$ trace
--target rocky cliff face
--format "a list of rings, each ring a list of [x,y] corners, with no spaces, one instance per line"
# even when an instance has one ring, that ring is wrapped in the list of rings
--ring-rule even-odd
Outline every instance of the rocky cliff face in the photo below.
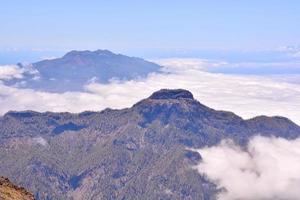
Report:
[[[19,187],[10,182],[8,178],[2,177],[0,177],[0,199],[3,200],[34,200],[34,199],[33,195],[21,187]]]
[[[63,113],[40,113],[31,111],[17,112],[9,112],[0,118],[0,174],[4,175],[19,183],[34,192],[36,199],[152,199],[193,199],[206,200],[215,199],[218,192],[215,186],[191,167],[201,161],[200,155],[187,149],[215,145],[225,138],[231,139],[241,145],[245,145],[251,136],[257,135],[274,136],[291,139],[300,136],[300,127],[284,117],[267,117],[263,116],[248,120],[244,120],[233,113],[213,110],[198,102],[188,90],[160,90],[149,97],[137,103],[130,108],[119,110],[106,109],[100,112],[85,112],[77,114]]]

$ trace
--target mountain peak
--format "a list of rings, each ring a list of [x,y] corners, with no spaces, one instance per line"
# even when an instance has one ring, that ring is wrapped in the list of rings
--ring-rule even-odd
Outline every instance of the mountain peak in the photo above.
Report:
[[[149,98],[150,99],[194,99],[193,96],[193,94],[187,90],[181,89],[162,89],[158,91],[153,93]]]
[[[100,55],[109,55],[116,54],[106,49],[103,50],[99,49],[95,51],[92,53],[96,53]]]
[[[146,77],[149,73],[156,72],[160,72],[161,66],[152,62],[140,58],[128,56],[119,53],[115,53],[108,50],[97,50],[93,51],[87,50],[74,50],[67,53],[62,57],[51,59],[43,60],[32,64],[33,69],[37,71],[39,75],[38,81],[32,78],[33,75],[27,76],[23,79],[26,81],[26,86],[32,88],[46,91],[55,92],[78,91],[83,91],[85,86],[92,78],[96,77],[99,83],[108,83],[113,77],[122,80],[130,80],[139,77]],[[60,87],[57,87],[57,83],[58,79],[61,82]]]
[[[93,51],[87,50],[80,51],[76,50],[73,50],[67,53],[62,57],[67,58],[71,58],[75,56],[89,56],[87,55],[96,56],[106,56],[117,55],[108,50],[99,50],[101,49]]]

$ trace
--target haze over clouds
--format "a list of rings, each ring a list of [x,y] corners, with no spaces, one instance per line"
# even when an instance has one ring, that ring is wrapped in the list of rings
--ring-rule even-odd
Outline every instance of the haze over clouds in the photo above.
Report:
[[[206,72],[202,70],[208,65],[217,66],[221,63],[210,63],[203,61],[199,62],[194,60],[188,62],[191,64],[180,64],[180,60],[174,60],[172,65],[164,68],[164,73],[156,73],[150,74],[147,78],[124,81],[113,80],[107,84],[102,84],[95,82],[87,83],[83,92],[76,92],[54,93],[38,91],[31,89],[13,87],[0,84],[0,113],[4,113],[10,110],[23,110],[52,111],[61,112],[59,111],[79,112],[87,110],[99,111],[108,107],[115,108],[120,108],[129,107],[138,101],[148,96],[153,92],[162,88],[182,88],[190,90],[200,102],[212,108],[232,111],[245,118],[250,118],[259,115],[279,115],[287,117],[300,124],[300,86],[296,76],[295,81],[290,83],[287,75],[285,78],[258,76],[228,75],[224,74]],[[6,73],[11,75],[2,77],[23,76],[20,73]],[[202,65],[201,62],[207,63]]]
[[[209,59],[191,58],[167,58],[169,59],[164,59],[154,60],[158,63],[164,66],[170,67],[178,69],[186,68],[191,69],[201,69],[208,72],[213,72],[231,74],[246,74],[258,75],[291,74],[300,74],[300,60],[296,59],[292,59],[276,61],[270,62],[272,61],[266,62],[267,61],[261,62],[247,61],[247,60],[236,62],[230,62],[218,60]],[[286,52],[281,54],[281,56],[285,57]]]
[[[156,62],[161,65],[170,68],[179,70],[186,69],[199,69],[206,70],[217,67],[223,66],[228,64],[227,62],[221,61],[212,60],[196,58],[168,58],[164,59],[161,59],[153,61]]]
[[[299,187],[300,185],[300,139],[290,141],[282,138],[270,138],[257,136],[250,140],[248,147],[244,150],[234,144],[230,141],[224,141],[219,145],[198,150],[203,160],[197,167],[198,171],[205,174],[208,178],[216,183],[219,188],[226,189],[219,196],[219,200],[274,200],[292,200],[299,199],[300,193]]]

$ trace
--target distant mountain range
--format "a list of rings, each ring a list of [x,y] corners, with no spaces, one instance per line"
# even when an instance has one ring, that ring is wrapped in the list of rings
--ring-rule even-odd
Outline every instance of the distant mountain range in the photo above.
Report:
[[[83,112],[78,114],[46,112],[42,113],[30,111],[18,112],[9,112],[0,118],[0,174],[9,178],[15,182],[34,192],[36,199],[72,199],[76,200],[97,199],[125,200],[138,199],[148,200],[159,199],[169,200],[179,199],[188,200],[192,199],[205,200],[215,199],[218,192],[217,187],[191,167],[201,162],[201,155],[188,149],[216,145],[223,139],[231,139],[242,146],[246,145],[250,137],[257,135],[282,137],[292,139],[300,136],[300,127],[295,124],[287,118],[259,116],[249,120],[245,120],[231,112],[219,111],[209,108],[195,100],[190,92],[185,90],[170,90],[164,89],[153,93],[150,97],[140,101],[130,108],[118,110],[106,109],[100,112]]]
[[[22,79],[6,81],[6,84],[11,85],[16,85],[23,87],[36,89],[53,92],[78,91],[82,91],[84,85],[90,82],[96,81],[100,83],[107,83],[109,80],[114,78],[122,80],[126,80],[145,76],[152,72],[156,72],[160,70],[161,66],[143,59],[134,57],[130,57],[120,54],[115,54],[107,50],[98,50],[94,51],[71,51],[60,58],[45,60],[28,65],[17,64],[22,68],[26,69],[30,68],[29,73],[24,73],[24,78]]]

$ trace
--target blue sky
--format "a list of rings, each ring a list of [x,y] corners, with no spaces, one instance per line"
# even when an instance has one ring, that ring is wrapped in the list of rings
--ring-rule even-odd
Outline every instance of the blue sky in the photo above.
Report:
[[[210,1],[192,0],[185,1],[179,0],[150,1],[126,0],[119,1],[115,0],[106,1],[92,0],[86,1],[80,0],[53,0],[49,1],[31,0],[11,0],[0,2],[0,65],[21,62],[34,62],[42,59],[61,56],[69,50],[98,49],[108,49],[118,53],[152,59],[176,57],[185,58],[197,58],[223,61],[240,66],[245,65],[249,67],[240,67],[220,69],[216,72],[228,73],[259,74],[281,73],[300,74],[300,25],[300,2],[295,0],[266,0],[262,1],[256,0],[249,1],[243,0]],[[257,70],[251,66],[261,62],[265,63]],[[289,46],[294,48],[285,48]]]
[[[194,0],[181,1],[177,0],[154,0],[150,1],[126,0],[122,1],[112,0],[108,1],[58,0],[45,1],[35,0],[11,0],[0,2],[0,22],[1,26],[0,37],[0,49],[47,50],[91,49],[104,48],[119,51],[146,51],[158,49],[223,49],[258,50],[272,49],[283,46],[300,44],[300,29],[299,25],[300,17],[300,2],[295,0],[263,0],[241,1],[231,0],[222,1],[212,0],[208,1]]]

